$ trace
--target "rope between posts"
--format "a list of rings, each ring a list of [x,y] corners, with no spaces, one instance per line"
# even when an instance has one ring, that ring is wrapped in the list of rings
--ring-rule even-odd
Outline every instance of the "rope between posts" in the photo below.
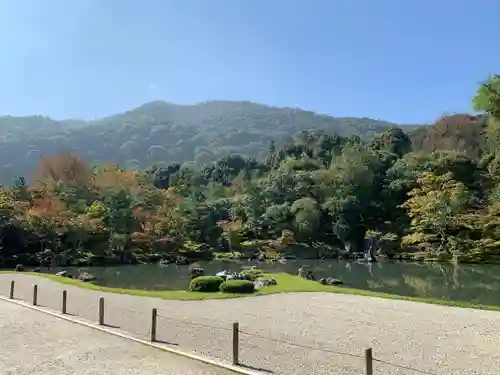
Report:
[[[119,309],[125,311],[130,312],[130,313],[139,315],[143,316],[147,316],[147,313],[145,312],[140,311],[126,308],[119,307]],[[111,306],[117,306],[112,304]]]
[[[160,314],[158,314],[158,317],[168,320],[176,321],[191,325],[204,327],[207,328],[211,328],[229,331],[232,331],[232,328],[217,326],[206,324],[201,323],[197,323],[190,321],[177,318],[167,317]]]
[[[240,333],[245,334],[251,336],[258,337],[262,339],[292,346],[298,347],[304,349],[314,350],[332,354],[347,356],[348,356],[361,359],[365,358],[363,356],[349,353],[335,351],[312,346],[293,343],[260,335],[259,334],[249,333],[245,331],[240,331]]]
[[[371,359],[375,362],[377,362],[391,366],[419,373],[427,375],[437,375],[437,374],[425,371],[424,370],[420,370],[406,366],[392,363],[375,358]]]

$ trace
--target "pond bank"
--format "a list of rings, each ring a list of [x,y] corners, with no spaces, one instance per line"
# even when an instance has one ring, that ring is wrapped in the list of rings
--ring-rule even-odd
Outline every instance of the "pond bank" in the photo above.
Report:
[[[500,311],[500,306],[480,304],[464,301],[438,299],[407,296],[339,286],[322,285],[317,282],[303,279],[297,276],[290,275],[285,273],[265,274],[266,277],[275,278],[278,285],[268,286],[251,294],[206,293],[192,292],[187,290],[166,290],[162,291],[118,288],[97,285],[92,283],[46,273],[19,272],[7,271],[0,271],[0,278],[6,279],[10,274],[14,279],[25,276],[30,277],[37,277],[50,280],[57,283],[94,291],[144,297],[151,297],[166,300],[191,301],[212,300],[255,297],[278,294],[303,293],[328,293],[354,295],[369,297],[375,297],[385,299],[407,301],[454,307],[494,311]]]
[[[56,267],[98,267],[145,264],[161,264],[165,265],[172,264],[186,266],[201,261],[239,262],[244,261],[257,261],[274,263],[293,259],[302,260],[356,261],[362,261],[363,257],[361,253],[352,254],[352,259],[345,259],[335,253],[305,252],[287,251],[279,252],[239,251],[221,252],[204,250],[206,251],[190,251],[175,253],[151,254],[137,254],[133,252],[125,252],[119,256],[112,258],[94,255],[90,255],[73,258],[62,256],[55,261]],[[412,263],[465,264],[500,265],[500,256],[493,255],[486,257],[481,255],[463,257],[456,262],[451,256],[436,257],[420,252],[401,252],[389,257],[379,254],[375,260],[384,262],[391,261],[400,261]],[[41,262],[36,254],[20,253],[8,258],[0,258],[0,269],[13,269],[19,264],[28,267],[48,266],[54,263],[46,260]]]
[[[190,278],[190,269],[194,267],[203,269],[205,275],[214,275],[223,270],[233,273],[238,273],[246,269],[256,267],[269,274],[285,274],[296,276],[300,267],[305,264],[318,280],[322,278],[335,278],[343,281],[342,291],[346,287],[376,293],[385,293],[409,297],[416,297],[425,299],[459,301],[476,305],[489,305],[500,306],[500,267],[493,265],[477,265],[401,262],[391,262],[363,263],[332,260],[289,260],[285,262],[250,262],[246,260],[238,262],[200,261],[189,266],[165,265],[126,265],[103,267],[64,267],[41,271],[54,274],[60,271],[67,271],[75,276],[86,273],[96,276],[95,284],[105,287],[164,292],[188,289]]]

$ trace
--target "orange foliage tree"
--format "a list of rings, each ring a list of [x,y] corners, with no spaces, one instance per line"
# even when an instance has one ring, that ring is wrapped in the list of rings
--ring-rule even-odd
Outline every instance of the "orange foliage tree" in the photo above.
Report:
[[[81,159],[75,155],[71,154],[61,154],[55,156],[41,159],[39,163],[38,168],[34,174],[35,181],[42,183],[53,182],[58,183],[62,183],[69,186],[89,186],[92,181],[92,172],[88,165]]]

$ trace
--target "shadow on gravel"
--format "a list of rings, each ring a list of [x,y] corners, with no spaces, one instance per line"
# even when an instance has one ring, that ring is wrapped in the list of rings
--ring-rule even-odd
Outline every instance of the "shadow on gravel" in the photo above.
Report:
[[[155,343],[156,343],[172,346],[179,346],[179,344],[171,342],[164,340],[156,340]]]
[[[274,371],[267,369],[256,367],[248,365],[242,364],[241,363],[237,366],[251,370],[263,372],[268,373],[274,373]]]
[[[109,324],[104,323],[103,326],[110,328],[120,329],[120,326]]]

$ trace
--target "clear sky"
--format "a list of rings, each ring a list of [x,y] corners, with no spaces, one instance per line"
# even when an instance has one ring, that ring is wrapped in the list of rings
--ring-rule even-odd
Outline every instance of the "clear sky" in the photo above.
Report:
[[[0,60],[0,114],[40,114],[58,118],[95,118],[123,111],[151,100],[163,100],[183,104],[216,99],[253,101],[273,105],[298,107],[338,116],[364,116],[404,123],[429,122],[446,113],[470,111],[470,102],[479,82],[491,73],[500,73],[500,0],[133,0],[0,0],[0,40],[2,53]]]

